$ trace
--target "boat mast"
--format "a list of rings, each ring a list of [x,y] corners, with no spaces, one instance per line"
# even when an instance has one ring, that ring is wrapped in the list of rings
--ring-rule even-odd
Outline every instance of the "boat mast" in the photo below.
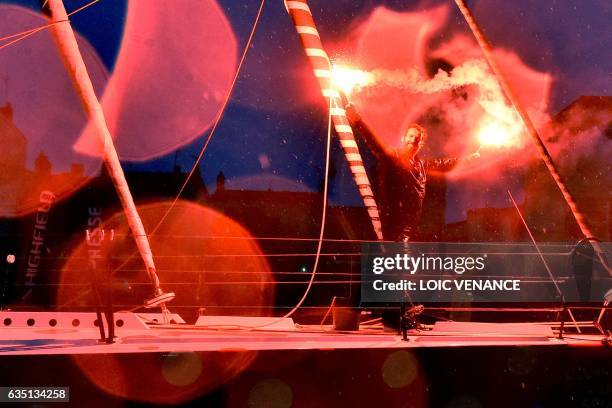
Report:
[[[516,96],[495,60],[491,46],[470,10],[464,0],[454,0],[461,12],[481,49],[487,62],[497,79],[506,97],[513,106],[520,117],[526,130],[527,130],[541,158],[562,194],[584,237],[589,240],[595,251],[599,260],[610,276],[612,276],[612,271],[608,266],[602,249],[591,230],[589,226],[586,218],[580,210],[559,172],[551,156],[539,135],[538,132],[526,111]]]
[[[62,0],[48,0],[48,6],[52,21],[59,23],[51,25],[50,29],[60,54],[73,83],[89,121],[95,132],[102,139],[103,149],[103,159],[118,195],[140,255],[143,260],[150,279],[154,287],[154,298],[146,302],[147,307],[160,306],[165,316],[168,312],[165,303],[174,298],[174,293],[164,293],[161,288],[155,265],[151,248],[144,226],[137,210],[123,171],[109,130],[106,122],[102,107],[97,97],[78,46],[77,42]]]

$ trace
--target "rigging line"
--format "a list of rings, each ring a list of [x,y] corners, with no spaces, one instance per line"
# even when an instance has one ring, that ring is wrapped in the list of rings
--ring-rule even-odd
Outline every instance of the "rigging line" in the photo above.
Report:
[[[160,255],[155,257],[161,259],[183,259],[190,258],[195,259],[218,258],[274,258],[272,257],[302,258],[315,256],[317,252],[299,252],[297,253],[275,253],[243,254],[205,254],[183,255]],[[359,257],[365,254],[361,252],[335,252],[333,253],[321,253],[320,256],[324,257]],[[488,251],[488,255],[493,255],[497,256],[504,255],[509,255],[511,256],[518,255],[538,256],[537,252],[520,253],[516,252],[511,252],[505,253],[499,252],[493,253]],[[122,268],[133,258],[128,256],[127,258],[119,257],[113,257],[112,259],[118,261],[125,259],[124,263],[117,268],[123,271],[137,269],[135,268]],[[50,257],[47,259],[54,259],[58,260],[65,259],[82,260],[87,258],[84,255],[79,257]],[[468,255],[473,252],[466,252],[454,253],[446,252],[445,255]],[[562,253],[557,253],[547,252],[546,256],[567,256]],[[368,252],[367,255],[385,255],[386,253],[382,251],[380,252]],[[438,253],[433,255],[440,255]]]
[[[47,28],[52,25],[55,24],[66,21],[68,20],[64,20],[62,21],[57,21],[49,23],[16,33],[0,37],[0,42],[13,38],[23,36],[23,35],[31,33],[35,31],[40,30]]]
[[[52,26],[60,23],[69,22],[66,18],[65,20],[60,20],[32,29],[25,31],[25,32],[12,35],[2,38],[0,41],[18,36],[19,37],[15,39],[0,46],[0,50],[10,46],[35,34]]]
[[[67,14],[68,16],[69,17],[91,6],[100,1],[101,0],[92,0],[92,1],[73,11]]]
[[[220,122],[224,112],[228,104],[247,54],[260,19],[265,2],[265,0],[261,0],[261,2],[251,30],[242,54],[233,79],[224,101],[216,117],[212,127],[208,134],[207,138],[197,157],[195,162],[185,179],[176,196],[162,217],[148,235],[149,237],[153,236],[163,223],[170,213],[178,201],[185,189],[189,181],[195,172]],[[123,264],[111,272],[111,276],[114,274],[133,258],[137,254],[133,252]]]
[[[298,242],[319,241],[318,237],[308,238],[303,238],[291,236],[270,237],[248,236],[203,235],[193,234],[156,234],[157,238],[165,237],[172,238],[195,239],[209,239],[216,240],[221,239],[267,241],[281,241],[288,244],[292,241]],[[392,243],[397,244],[397,241],[385,240],[381,241],[369,239],[353,239],[331,238],[324,238],[323,241],[333,243]],[[556,251],[547,253],[557,255],[570,255],[575,245],[562,243],[542,243],[540,245],[559,247],[565,247],[570,248],[563,252]],[[478,242],[477,244],[483,246],[510,246],[514,247],[528,245],[520,242]],[[115,233],[115,237],[122,238],[133,236],[131,234]],[[460,245],[465,244],[460,242],[446,242],[445,245]],[[432,244],[432,242],[415,242],[411,244]],[[494,254],[510,254],[501,252],[488,252]],[[518,255],[525,254],[518,252],[511,252]],[[63,234],[51,234],[53,235],[64,236]],[[457,255],[463,252],[456,252]]]
[[[319,237],[306,238],[290,236],[267,236],[263,237],[257,236],[238,236],[216,235],[182,234],[156,234],[157,238],[166,237],[170,238],[197,239],[209,239],[216,240],[221,239],[267,241],[281,241],[288,244],[292,241],[299,242],[318,241]],[[323,238],[324,242],[337,243],[393,243],[397,244],[397,241],[384,240],[382,241],[366,239]],[[540,246],[547,246],[569,248],[565,251],[546,252],[549,255],[571,255],[575,244],[559,243],[540,243]],[[521,242],[478,242],[477,244],[483,246],[525,246],[529,244]],[[134,235],[123,233],[115,233],[115,237],[122,238],[131,237]],[[462,245],[465,243],[457,242],[445,242],[446,245]],[[50,235],[63,237],[67,235],[60,233],[50,233]],[[432,242],[415,242],[411,244],[432,244]],[[13,237],[13,235],[6,235],[0,234],[0,237]],[[501,252],[488,252],[494,254],[508,254]],[[515,252],[511,252],[519,255],[525,253]],[[461,252],[455,252],[452,254],[461,254]],[[73,234],[79,237],[80,234]],[[582,253],[581,256],[587,256]],[[63,257],[56,257],[59,259]]]
[[[561,298],[563,303],[565,303],[564,296],[554,277],[552,272],[535,239],[514,198],[510,190],[507,190],[509,196],[529,236],[538,254],[548,273],[550,278],[553,283],[558,294]]]
[[[283,319],[291,317],[303,304],[311,290],[315,279],[322,247],[326,221],[328,197],[329,173],[331,142],[332,116],[332,104],[335,98],[329,97],[329,107],[327,132],[326,155],[326,161],[324,177],[323,199],[323,203],[320,232],[315,260],[311,276],[303,295],[297,304],[288,312],[281,317],[265,324],[254,326],[236,326],[238,330],[250,331],[257,330],[275,324]]]
[[[332,103],[334,99],[330,97],[329,100],[329,107],[327,133],[326,154],[326,159],[323,194],[323,205],[321,217],[321,224],[319,237],[316,254],[311,277],[305,290],[301,298],[295,306],[288,312],[281,317],[265,324],[254,326],[236,326],[237,330],[251,331],[260,329],[274,324],[284,319],[291,317],[302,305],[310,292],[315,281],[316,274],[321,254],[325,229],[327,211],[329,176],[329,171],[331,144],[332,114]],[[345,284],[345,282],[341,282],[341,284]]]
[[[54,21],[53,22],[34,28],[18,33],[6,36],[0,38],[0,42],[11,38],[15,38],[15,39],[0,46],[0,50],[10,46],[23,40],[37,33],[53,26],[60,23],[68,22],[71,20],[66,19],[62,20]],[[92,1],[66,15],[69,17],[74,15],[100,1],[101,0],[92,0]]]
[[[598,242],[592,238],[596,237],[591,231],[586,218],[579,208],[574,198],[565,183],[554,162],[552,157],[525,109],[511,87],[493,56],[493,50],[491,46],[467,5],[465,0],[454,0],[467,23],[484,55],[487,62],[498,82],[504,94],[520,118],[524,127],[530,136],[538,152],[540,157],[557,186],[577,223],[584,237],[589,239],[596,254],[609,275],[612,276],[612,270],[608,267],[601,248]]]
[[[294,252],[276,252],[274,253],[247,254],[225,253],[200,254],[184,255],[161,255],[157,258],[184,258],[237,257],[253,258],[260,257],[306,257],[316,255],[316,252]],[[353,256],[357,257],[365,254],[362,252],[329,252],[327,253],[321,253],[321,256]],[[534,256],[538,254],[537,252],[487,252],[488,254],[497,256],[502,255],[527,255]],[[445,252],[444,255],[467,255],[472,254],[472,252]],[[562,253],[547,252],[547,256],[567,256],[566,254]],[[366,255],[383,255],[387,252],[382,251],[378,252],[369,251]],[[426,253],[423,255],[439,255],[439,253]]]
[[[565,297],[553,275],[551,270],[542,253],[536,241],[513,196],[509,189],[507,191],[514,206],[523,224],[529,235],[531,240],[535,247],[549,275],[550,279],[553,283],[555,287],[558,294],[561,298],[562,305],[565,305]],[[581,332],[573,315],[571,311],[572,310],[568,310],[570,317],[579,333]]]
[[[320,326],[323,331],[324,327],[324,324],[327,318],[335,305],[335,304],[337,297],[338,296],[334,296],[327,310],[320,323]]]
[[[331,96],[329,100],[328,127],[327,130],[326,159],[324,179],[323,198],[323,205],[319,238],[315,260],[310,281],[302,297],[292,310],[283,316],[283,318],[287,318],[293,315],[305,301],[312,287],[317,271],[319,261],[321,257],[321,251],[322,247],[326,221],[328,198],[328,193],[331,141],[332,117],[332,104],[334,100]]]
[[[306,238],[289,236],[281,237],[268,237],[246,236],[235,236],[213,235],[197,235],[175,234],[156,234],[157,237],[183,238],[200,239],[211,239],[215,240],[220,239],[245,240],[257,240],[280,241],[284,242],[291,241],[299,242],[304,241],[317,241],[320,239],[315,237],[311,238]],[[385,240],[381,241],[377,241],[362,239],[324,238],[322,241],[336,243],[379,243],[381,242],[386,243],[396,243],[396,241]],[[116,233],[114,237],[125,237],[130,236],[127,234]]]
[[[152,231],[150,235],[154,234],[164,221],[178,201],[185,189],[189,181],[195,172],[220,122],[224,112],[228,104],[241,70],[241,68],[245,60],[261,16],[265,1],[266,0],[262,0],[252,28],[231,84],[223,104],[220,109],[205,142],[198,155],[194,164],[185,179],[175,198],[166,212]]]
[[[230,286],[234,285],[259,284],[309,284],[311,280],[248,280],[220,281],[204,281],[200,283],[202,286],[213,285],[226,285]],[[56,287],[72,287],[76,286],[89,287],[91,283],[40,283],[36,284],[26,283],[16,283],[12,286],[19,287],[47,287],[51,286]],[[527,279],[522,276],[490,276],[478,276],[478,278],[509,279],[507,278],[521,279],[521,283],[526,284],[535,284],[550,283],[550,279],[542,277],[542,279],[532,278]],[[326,280],[317,280],[313,283],[320,284],[359,284],[372,282],[372,280],[366,279],[362,280],[348,279],[328,279]],[[193,282],[183,281],[174,282],[170,281],[163,284],[170,286],[183,285],[193,285]],[[112,282],[104,284],[110,287],[125,287],[125,283],[121,282]],[[151,285],[148,282],[130,282],[129,286],[136,286]],[[438,274],[421,275],[419,276],[435,278],[441,276]],[[568,282],[570,278],[564,278],[557,281]],[[317,273],[318,277],[321,274]]]

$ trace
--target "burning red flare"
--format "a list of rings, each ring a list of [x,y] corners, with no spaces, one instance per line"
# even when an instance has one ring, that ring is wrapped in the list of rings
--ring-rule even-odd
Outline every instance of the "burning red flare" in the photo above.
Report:
[[[481,146],[500,147],[511,147],[520,146],[521,143],[519,137],[520,127],[520,123],[513,129],[511,125],[507,125],[502,122],[494,121],[489,121],[479,128],[478,139]]]
[[[506,102],[495,77],[489,70],[475,41],[468,36],[456,34],[433,50],[426,49],[431,39],[447,23],[450,6],[444,5],[437,8],[418,12],[397,12],[381,7],[376,8],[344,41],[330,48],[334,53],[351,56],[367,72],[374,75],[365,92],[353,91],[352,100],[363,117],[377,132],[385,146],[392,148],[398,145],[400,137],[411,123],[420,123],[426,127],[430,137],[422,156],[462,156],[472,153],[480,146],[484,148],[517,148],[526,145],[520,119],[511,106]],[[551,78],[549,74],[536,71],[525,65],[514,52],[497,49],[495,55],[500,65],[508,72],[507,76],[536,125],[547,120],[546,112]],[[442,61],[441,67],[449,71],[428,72],[431,62]],[[497,159],[487,156],[487,167]],[[460,168],[454,171],[455,175],[467,174]],[[397,50],[390,54],[389,49]]]
[[[371,73],[344,65],[338,65],[334,64],[332,71],[332,77],[334,85],[342,90],[346,95],[350,95],[353,91],[358,90],[365,86],[372,85],[374,81],[374,77]]]

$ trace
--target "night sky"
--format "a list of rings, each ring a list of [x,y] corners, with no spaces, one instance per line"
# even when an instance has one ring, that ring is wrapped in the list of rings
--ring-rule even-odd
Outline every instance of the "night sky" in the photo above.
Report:
[[[304,104],[299,74],[307,63],[294,28],[280,0],[268,0],[266,4],[250,50],[228,107],[201,164],[202,175],[210,191],[214,191],[215,177],[221,169],[235,188],[313,190],[320,185],[324,167],[326,116],[323,104]],[[606,0],[574,1],[489,0],[473,1],[468,2],[493,45],[514,50],[531,68],[551,73],[554,78],[549,106],[551,116],[582,95],[610,95],[612,80],[612,30],[608,27],[612,17],[612,3]],[[409,1],[312,1],[310,3],[324,42],[333,42],[346,35],[355,24],[367,17],[375,7],[382,5],[397,11],[423,10],[445,3],[452,4],[451,23],[437,34],[435,41],[441,41],[457,31],[470,34],[459,12],[451,0]],[[90,41],[107,67],[112,70],[121,40],[126,12],[126,0],[103,0],[72,18],[73,27]],[[244,47],[260,1],[219,0],[235,34],[239,53]],[[125,170],[170,171],[176,162],[186,173],[191,167],[204,141],[203,136],[189,145],[158,159],[142,163],[123,162]],[[359,198],[338,145],[335,140],[332,147],[333,163],[337,175],[331,186],[330,201],[337,204],[359,204]],[[447,220],[459,220],[465,213],[465,207],[447,209]],[[34,0],[13,0],[9,2],[38,10],[39,2]],[[68,10],[73,10],[88,1],[66,1]],[[168,7],[180,7],[180,1],[168,1]]]

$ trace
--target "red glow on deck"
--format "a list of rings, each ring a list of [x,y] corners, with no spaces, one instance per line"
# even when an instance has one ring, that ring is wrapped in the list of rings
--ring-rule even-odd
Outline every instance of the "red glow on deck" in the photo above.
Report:
[[[94,355],[73,355],[72,359],[88,378],[92,382],[103,391],[115,396],[142,402],[164,404],[178,404],[195,399],[228,381],[246,368],[255,356],[257,352],[219,353],[187,352],[178,353],[152,353],[123,356],[119,354],[110,354],[102,360]]]
[[[265,407],[271,401],[286,402],[285,406],[405,406],[420,407],[428,406],[427,376],[416,355],[407,350],[391,350],[387,353],[380,353],[375,356],[365,353],[359,363],[348,366],[341,353],[335,352],[323,352],[325,357],[312,361],[299,359],[283,367],[272,364],[273,369],[261,371],[262,375],[243,376],[231,384],[229,406]],[[270,363],[258,359],[253,368]],[[290,358],[295,359],[296,352]],[[349,369],[351,375],[346,375]]]

